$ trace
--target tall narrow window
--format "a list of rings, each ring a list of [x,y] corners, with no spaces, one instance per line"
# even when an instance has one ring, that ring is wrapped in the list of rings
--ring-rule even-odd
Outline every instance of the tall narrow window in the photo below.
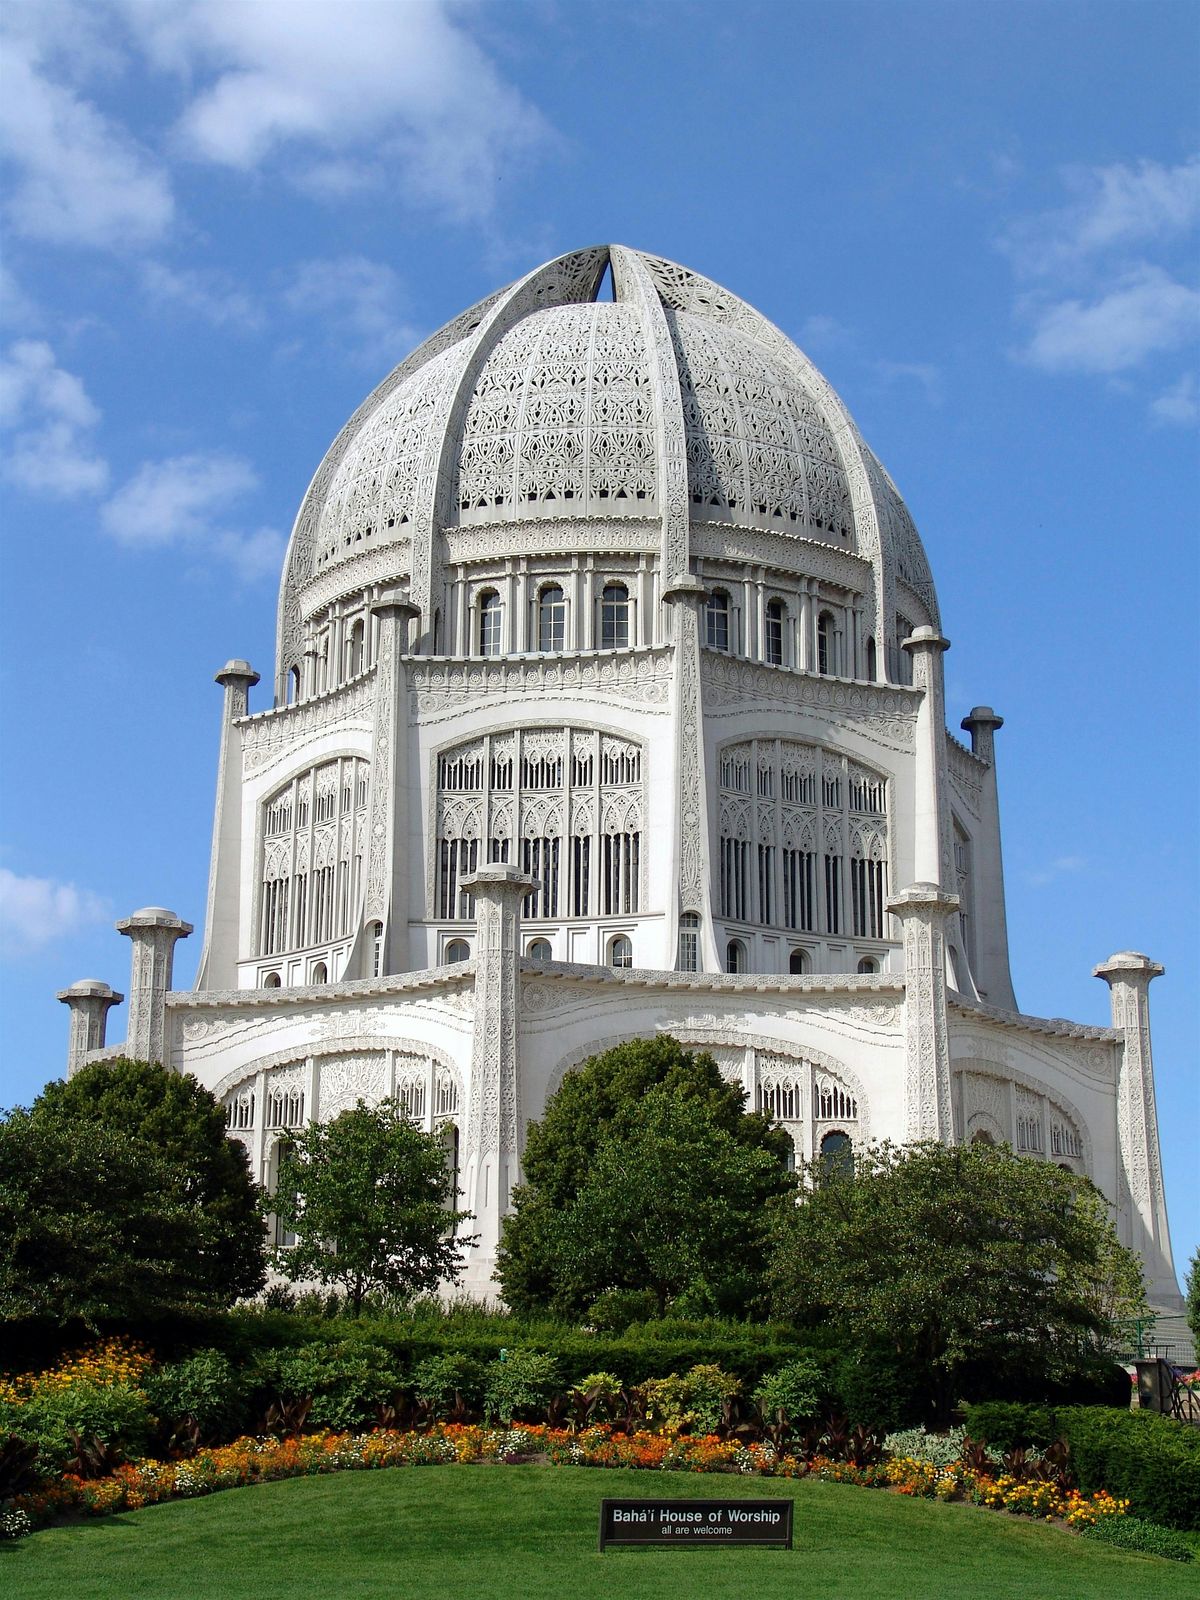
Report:
[[[555,586],[542,589],[538,601],[538,648],[542,653],[561,652],[565,645],[565,622],[566,606],[562,588]]]
[[[721,916],[736,921],[746,921],[748,917],[748,867],[749,845],[746,841],[723,836],[720,842],[720,868]]]
[[[602,838],[603,915],[624,915],[638,911],[638,890],[640,855],[640,833],[605,834]]]
[[[629,646],[629,600],[627,587],[620,584],[610,584],[603,589],[601,600],[601,649],[623,649]]]
[[[362,672],[364,665],[364,639],[365,635],[364,624],[362,620],[356,620],[351,628],[348,644],[347,659],[348,676],[353,677]]]
[[[370,957],[371,973],[372,977],[378,977],[382,974],[383,962],[383,924],[378,921],[371,923],[369,931],[370,941]]]
[[[694,972],[699,970],[699,941],[700,919],[698,913],[682,913],[679,919],[678,950],[677,970],[684,972]]]
[[[818,619],[817,640],[818,672],[822,675],[835,675],[837,670],[836,657],[836,635],[834,618],[830,612],[824,610]]]
[[[806,952],[798,947],[791,951],[789,958],[789,973],[793,975],[805,974],[808,970],[808,958]]]
[[[798,931],[815,931],[815,855],[812,851],[783,849],[783,899],[784,927]]]
[[[824,858],[825,876],[825,890],[826,932],[830,934],[841,934],[842,856],[827,853]]]
[[[633,964],[632,955],[632,943],[627,936],[619,935],[612,940],[609,949],[609,965],[615,969],[631,969]]]
[[[560,839],[542,836],[522,839],[522,870],[536,881],[537,889],[523,901],[523,913],[526,917],[555,918],[559,915],[559,877]]]
[[[730,602],[728,593],[722,590],[715,590],[708,595],[705,610],[705,642],[709,648],[725,651],[730,649]]]
[[[501,647],[501,635],[502,613],[500,595],[495,591],[488,591],[480,596],[478,607],[478,630],[479,654],[486,657],[499,655]]]
[[[765,633],[765,658],[768,664],[780,665],[784,664],[784,631],[786,615],[786,609],[782,600],[772,599],[766,606]]]
[[[874,682],[877,676],[877,654],[875,641],[873,637],[868,637],[866,644],[866,672],[868,680]]]
[[[727,943],[726,960],[726,970],[730,973],[741,973],[747,971],[746,950],[742,942],[738,940],[732,940]]]

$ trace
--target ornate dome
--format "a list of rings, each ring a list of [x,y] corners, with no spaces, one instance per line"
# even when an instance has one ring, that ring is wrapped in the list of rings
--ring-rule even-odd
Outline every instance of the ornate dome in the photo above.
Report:
[[[444,533],[528,525],[530,552],[547,548],[548,524],[600,519],[662,527],[665,552],[670,521],[764,531],[834,546],[873,563],[880,595],[903,581],[937,623],[936,600],[924,551],[903,502],[826,380],[794,344],[750,307],[713,283],[665,260],[616,246],[599,246],[557,259],[490,297],[438,332],[389,375],[343,429],[319,468],[296,520],[281,596],[281,640],[313,600],[366,583],[408,581],[415,605],[426,609],[433,542]],[[686,526],[673,540],[686,551]],[[598,298],[610,278],[613,298]]]

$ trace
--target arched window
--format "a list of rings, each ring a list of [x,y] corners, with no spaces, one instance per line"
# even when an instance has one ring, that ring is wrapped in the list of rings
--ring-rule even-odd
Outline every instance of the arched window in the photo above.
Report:
[[[481,594],[478,603],[478,639],[479,655],[486,657],[500,655],[501,645],[502,608],[499,594],[492,589]]]
[[[314,985],[320,985],[328,982],[328,971],[326,963],[322,961],[315,964],[312,970],[311,977],[311,983]]]
[[[859,960],[857,968],[858,973],[863,975],[876,974],[879,972],[879,963],[877,959],[873,957],[864,957]]]
[[[538,599],[538,649],[542,652],[562,652],[565,647],[565,626],[566,606],[563,591],[559,586],[550,586],[541,590]]]
[[[678,952],[677,970],[685,972],[699,971],[699,941],[700,919],[699,914],[688,912],[681,914],[679,921]]]
[[[849,1135],[841,1131],[832,1131],[821,1139],[819,1155],[823,1178],[840,1178],[853,1175],[853,1145]]]
[[[822,675],[836,675],[836,634],[835,621],[831,612],[823,611],[819,616],[817,628],[817,644],[818,672]]]
[[[348,676],[353,677],[362,672],[364,665],[364,648],[365,628],[362,620],[356,620],[351,628],[348,642],[347,655]]]
[[[866,674],[869,681],[875,681],[877,676],[877,654],[875,641],[873,637],[868,637],[866,643]]]
[[[440,609],[435,609],[433,620],[432,637],[432,650],[434,655],[441,655],[443,648],[442,623],[442,615]]]
[[[802,948],[795,948],[790,952],[789,961],[789,974],[798,975],[806,973],[809,969],[808,955]]]
[[[730,599],[728,593],[722,590],[714,590],[708,596],[705,609],[705,643],[710,648],[727,652],[730,647]]]
[[[601,599],[601,649],[623,649],[629,646],[629,598],[627,588],[622,584],[609,584],[603,589]]]
[[[276,989],[281,987],[281,977],[278,971],[272,971],[267,973],[263,979],[263,987],[266,988]]]
[[[289,669],[287,676],[287,704],[295,704],[300,698],[300,670],[298,666],[294,666]]]
[[[469,943],[465,940],[459,939],[451,939],[445,947],[445,963],[450,964],[466,961],[470,959],[471,952]]]
[[[631,939],[623,935],[618,935],[612,939],[609,948],[609,965],[615,969],[631,969],[633,964]]]
[[[383,969],[383,923],[374,920],[369,927],[371,977],[380,977]]]
[[[954,947],[948,945],[946,950],[947,960],[947,979],[951,987],[956,991],[962,992],[959,977],[959,966],[957,953]]]
[[[532,941],[528,947],[527,954],[530,959],[541,962],[549,961],[552,957],[552,948],[549,941],[543,938],[537,938]]]
[[[741,973],[747,971],[747,963],[746,948],[741,941],[735,939],[728,942],[726,952],[726,970],[730,973]]]
[[[991,1133],[984,1129],[979,1129],[973,1135],[970,1142],[974,1145],[979,1145],[992,1146],[995,1142]]]
[[[784,665],[784,632],[786,617],[786,607],[781,599],[773,599],[767,603],[766,611],[764,649],[767,664]]]

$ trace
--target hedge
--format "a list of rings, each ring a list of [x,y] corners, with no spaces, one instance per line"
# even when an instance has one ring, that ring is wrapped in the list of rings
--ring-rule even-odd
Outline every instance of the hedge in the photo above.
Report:
[[[1019,1445],[1043,1448],[1060,1436],[1070,1445],[1071,1469],[1081,1490],[1087,1494],[1103,1486],[1119,1499],[1129,1499],[1131,1515],[1168,1527],[1200,1530],[1200,1430],[1158,1413],[1099,1407],[1063,1407],[1058,1409],[993,1402],[970,1406],[967,1415],[967,1433],[1005,1450]]]

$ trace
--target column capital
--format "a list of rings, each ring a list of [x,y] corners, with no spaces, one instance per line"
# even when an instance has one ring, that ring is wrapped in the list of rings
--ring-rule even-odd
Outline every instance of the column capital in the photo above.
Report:
[[[460,885],[463,890],[477,897],[501,898],[511,895],[523,898],[538,888],[538,881],[514,866],[503,863],[496,863],[479,868],[468,877],[462,879]]]
[[[950,646],[950,641],[931,626],[923,625],[914,629],[911,635],[901,642],[901,648],[913,653],[921,649],[935,650],[943,654]]]
[[[708,593],[706,585],[698,578],[689,574],[678,577],[666,588],[662,591],[661,600],[667,603],[700,599]]]
[[[57,1000],[70,1006],[80,1001],[97,1001],[102,1003],[105,1007],[121,1003],[125,996],[114,990],[105,982],[95,979],[83,979],[56,993]]]
[[[112,1006],[121,1002],[125,998],[106,983],[96,979],[84,979],[57,993],[56,999],[70,1007],[70,1029],[67,1066],[67,1076],[71,1077],[85,1064],[90,1053],[104,1047],[106,1040],[107,1013]]]
[[[970,735],[972,752],[990,763],[993,759],[994,747],[993,739],[994,733],[1004,725],[1004,719],[989,706],[977,706],[972,708],[969,714],[961,720],[960,727]]]
[[[247,689],[260,683],[260,674],[252,668],[249,662],[239,657],[228,661],[225,665],[214,677],[214,681],[224,687],[241,685]]]
[[[1152,979],[1163,975],[1165,969],[1162,965],[1152,961],[1143,953],[1132,951],[1122,951],[1110,956],[1107,961],[1099,964],[1093,970],[1093,975],[1104,980],[1111,986],[1116,982],[1144,980],[1147,986]]]
[[[889,898],[885,906],[889,913],[903,917],[915,911],[933,911],[950,914],[959,910],[961,903],[960,896],[944,892],[937,884],[929,882],[916,882],[901,892]]]
[[[131,938],[144,931],[157,931],[172,932],[178,937],[186,937],[194,931],[192,925],[184,921],[171,911],[162,907],[144,907],[134,912],[130,916],[115,923],[115,930]]]
[[[382,590],[370,607],[372,614],[382,617],[395,617],[401,620],[419,618],[421,612],[419,606],[406,591],[396,586],[390,586]]]

